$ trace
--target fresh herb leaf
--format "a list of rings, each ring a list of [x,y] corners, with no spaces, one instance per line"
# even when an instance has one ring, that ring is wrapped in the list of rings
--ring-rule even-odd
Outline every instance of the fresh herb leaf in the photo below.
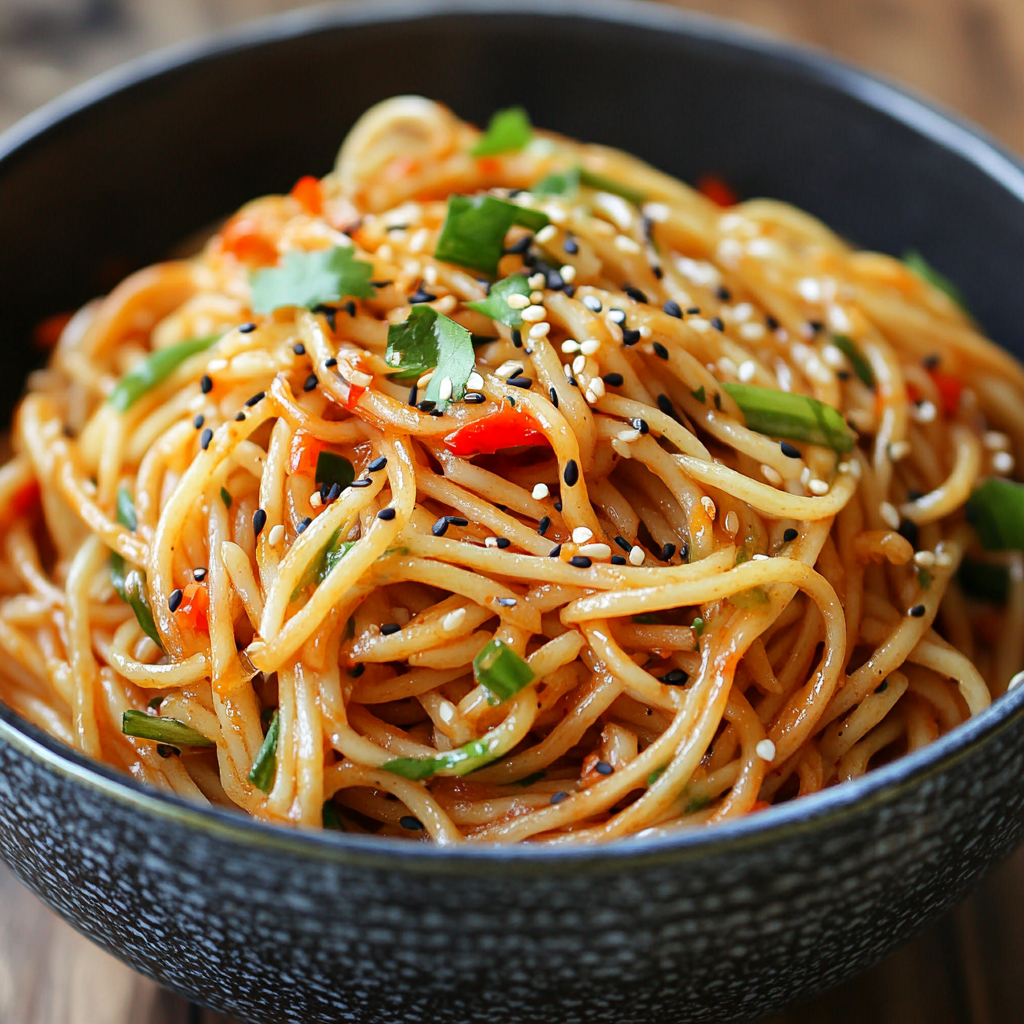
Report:
[[[473,157],[489,156],[522,150],[531,140],[533,135],[532,126],[528,115],[524,108],[517,106],[497,111],[491,118],[486,132],[478,141],[470,152]]]
[[[425,391],[425,399],[435,402],[437,408],[443,411],[447,406],[447,400],[440,399],[440,384],[447,377],[451,382],[451,399],[458,401],[464,396],[468,379],[474,368],[475,358],[470,332],[454,321],[426,305],[413,306],[407,321],[389,326],[385,361],[400,371],[394,375],[401,379],[417,377],[431,369],[435,371]]]
[[[548,215],[487,195],[470,196],[454,195],[449,198],[446,219],[434,254],[436,259],[483,272],[491,277],[496,277],[499,262],[503,254],[505,238],[513,224],[518,224],[537,232],[549,223]]]
[[[874,375],[870,365],[853,340],[844,334],[835,334],[832,338],[833,342],[846,356],[858,378],[869,388],[873,388],[875,383]]]
[[[927,569],[922,567],[917,570],[918,583],[921,589],[926,591],[930,589],[933,582],[933,574]]]
[[[255,313],[268,314],[279,308],[292,306],[310,308],[326,303],[338,302],[343,298],[372,298],[377,294],[369,282],[373,275],[373,265],[367,262],[354,259],[354,247],[336,247],[310,251],[293,250],[286,253],[279,267],[261,269],[252,275],[252,308]]]
[[[636,205],[641,205],[645,199],[645,194],[639,191],[600,174],[592,172],[582,167],[578,170],[580,183],[595,189],[617,195]]]
[[[273,785],[277,766],[277,749],[280,732],[280,720],[279,713],[275,711],[263,743],[255,759],[248,777],[249,782],[265,793],[269,793]]]
[[[509,699],[535,680],[535,674],[526,661],[509,646],[499,639],[495,638],[484,646],[473,661],[474,675],[478,684],[487,691],[492,703],[501,703]]]
[[[903,262],[907,267],[921,278],[944,293],[959,307],[966,313],[971,313],[965,297],[961,291],[953,282],[938,271],[926,260],[920,252],[911,248],[904,253]]]
[[[704,385],[700,385],[696,390],[690,391],[693,398],[702,404],[704,404],[706,400],[706,391]]]
[[[550,174],[532,187],[531,192],[540,195],[556,195],[563,196],[571,201],[577,197],[580,184],[580,168],[576,166],[564,171]]]
[[[854,449],[854,437],[839,411],[833,407],[811,397],[752,385],[723,383],[722,387],[737,403],[744,414],[747,428],[766,435],[802,441],[831,448],[838,453],[848,453]]]
[[[353,481],[355,476],[353,467],[350,461],[342,456],[329,451],[323,450],[318,455],[315,473],[315,482],[319,484],[338,484],[342,487],[348,487]]]
[[[183,342],[157,350],[142,360],[120,379],[106,400],[119,412],[124,413],[145,393],[162,382],[187,359],[210,348],[221,336],[217,335]]]
[[[990,478],[974,491],[967,502],[967,514],[985,551],[1008,550],[1024,550],[1024,485],[999,478]]]
[[[227,509],[230,509],[232,504],[232,497],[225,487],[221,487],[220,495],[224,504]]]
[[[122,731],[124,735],[153,741],[177,747],[212,747],[216,745],[213,741],[197,732],[187,725],[175,719],[151,716],[142,711],[128,710],[122,714]]]
[[[1009,571],[1007,566],[975,559],[965,558],[961,563],[958,573],[958,581],[965,594],[975,599],[1005,606],[1009,591]]]
[[[520,274],[514,274],[497,282],[492,286],[487,299],[466,303],[468,307],[508,326],[517,329],[523,326],[522,310],[509,306],[507,300],[512,295],[520,295],[528,298],[531,292],[527,277]]]

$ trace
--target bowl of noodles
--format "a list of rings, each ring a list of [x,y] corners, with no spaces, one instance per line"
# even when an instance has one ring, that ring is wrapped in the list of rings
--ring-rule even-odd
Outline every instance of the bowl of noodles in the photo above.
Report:
[[[1020,838],[1024,752],[1024,487],[1014,477],[1024,446],[1019,328],[1024,315],[1024,172],[987,140],[894,88],[839,65],[720,24],[645,5],[599,4],[584,17],[556,6],[402,3],[305,11],[144,61],[60,100],[0,139],[0,290],[10,434],[0,478],[0,855],[51,907],[125,962],[194,999],[247,1020],[727,1021],[763,1013],[865,968],[955,900]]]

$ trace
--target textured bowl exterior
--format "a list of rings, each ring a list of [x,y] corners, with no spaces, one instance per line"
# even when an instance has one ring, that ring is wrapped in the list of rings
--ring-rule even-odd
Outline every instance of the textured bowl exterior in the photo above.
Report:
[[[1018,842],[1024,822],[1024,686],[951,735],[852,784],[710,830],[578,850],[527,847],[449,850],[356,836],[288,832],[162,796],[74,754],[0,706],[0,857],[64,919],[132,966],[199,1001],[252,1022],[623,1024],[741,1020],[829,986],[876,961],[953,901]],[[437,96],[479,120],[497,106],[524,99],[538,123],[632,149],[678,175],[718,170],[745,192],[795,200],[861,243],[894,252],[918,243],[963,285],[993,336],[1020,354],[1018,324],[1024,320],[1024,175],[1012,159],[975,134],[896,90],[831,62],[665,9],[594,1],[581,18],[569,3],[399,0],[289,16],[177,54],[161,55],[85,89],[0,137],[0,336],[17,340],[41,316],[83,300],[102,286],[95,268],[137,266],[234,205],[329,163],[331,149],[363,107],[387,94],[414,90]],[[0,399],[12,397],[31,361],[28,348],[13,343],[0,353]],[[524,78],[523,47],[529,43],[536,71]]]

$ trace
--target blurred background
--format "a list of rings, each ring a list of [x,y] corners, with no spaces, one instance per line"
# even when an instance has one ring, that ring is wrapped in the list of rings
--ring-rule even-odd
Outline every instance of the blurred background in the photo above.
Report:
[[[1024,0],[690,0],[678,6],[741,21],[753,27],[820,48],[896,80],[981,125],[1014,152],[1024,155]],[[761,1024],[1006,1024],[1024,1020],[1024,921],[1024,854],[1023,850],[994,873],[971,899],[867,974],[830,993]],[[0,132],[30,111],[91,76],[155,48],[214,31],[245,20],[302,6],[301,0],[0,0]],[[220,1017],[202,1012],[130,972],[62,924],[0,867],[0,1024],[228,1024]]]

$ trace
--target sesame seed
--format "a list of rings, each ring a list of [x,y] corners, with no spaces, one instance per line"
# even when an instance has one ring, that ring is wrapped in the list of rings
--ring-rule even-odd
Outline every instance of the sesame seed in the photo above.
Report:
[[[300,342],[293,344],[293,353],[297,356],[302,356],[306,354],[306,350],[304,344]]]
[[[250,333],[256,329],[256,324],[252,322],[248,322],[239,326],[238,329],[240,333],[246,334]]]
[[[724,323],[721,318],[717,316],[710,318],[709,322],[712,327],[721,332],[724,332]]]
[[[381,625],[380,630],[381,634],[385,636],[389,636],[400,631],[401,627],[398,623],[389,623]]]
[[[574,543],[579,544],[587,543],[593,536],[593,531],[589,528],[585,526],[576,527],[572,532],[572,539]]]
[[[580,344],[580,352],[585,356],[595,355],[599,350],[601,346],[601,341],[594,339],[588,339]]]
[[[246,407],[253,407],[265,398],[267,392],[263,391],[256,394],[251,397],[244,403]]]
[[[597,762],[594,767],[596,772],[602,775],[609,775],[613,773],[613,769],[611,765],[602,760]]]
[[[617,439],[625,443],[631,443],[638,440],[641,435],[640,431],[636,429],[620,431],[616,436]]]
[[[580,546],[578,550],[578,554],[592,559],[608,559],[611,555],[611,549],[609,545],[602,543],[591,543]]]
[[[534,323],[542,321],[548,313],[543,305],[529,305],[522,311],[521,316],[523,320],[529,323]]]
[[[472,371],[468,376],[466,384],[467,388],[474,390],[477,390],[483,386],[484,380],[480,373],[476,371]]]
[[[662,546],[661,557],[663,561],[669,561],[676,554],[676,545],[673,543],[667,543]]]
[[[537,531],[539,535],[543,536],[551,526],[551,518],[545,515],[539,522]]]
[[[565,354],[574,354],[579,352],[581,348],[580,343],[573,339],[568,339],[561,344],[561,351]]]
[[[550,803],[554,805],[559,803],[563,801],[568,798],[569,794],[565,791],[561,791],[551,796]]]
[[[610,559],[611,565],[626,565],[626,558],[621,555],[617,554],[613,554]]]
[[[894,462],[899,461],[909,455],[912,449],[911,444],[905,440],[892,442],[888,446],[888,454],[890,459]]]
[[[596,296],[588,294],[581,299],[583,303],[591,312],[598,313],[602,312],[602,304]]]
[[[205,580],[207,573],[207,569],[204,567],[197,567],[193,569],[193,577],[196,582],[202,582]]]
[[[313,390],[317,387],[318,381],[316,374],[311,373],[306,379],[303,386],[304,392],[309,392]]]
[[[209,427],[203,430],[200,438],[200,442],[202,450],[207,450],[212,440],[213,432]]]
[[[436,401],[425,399],[417,403],[416,408],[420,411],[426,413],[432,412],[436,406]]]
[[[575,267],[569,264],[562,265],[558,272],[563,281],[567,284],[571,284],[575,279],[577,271]]]
[[[503,537],[497,537],[496,540],[496,546],[500,549],[508,549],[511,545],[511,540],[507,538]]]
[[[511,386],[523,389],[528,390],[532,387],[533,380],[524,376],[518,375],[508,379],[507,383]]]
[[[629,347],[636,344],[640,339],[642,335],[640,330],[635,330],[623,327],[622,330],[622,338],[624,346]]]
[[[176,611],[181,604],[184,596],[182,589],[176,589],[170,593],[168,604],[169,609],[172,613]]]
[[[628,555],[628,559],[631,565],[635,566],[639,566],[645,561],[645,552],[638,546],[635,545],[630,548]]]
[[[780,441],[780,447],[782,452],[787,458],[797,459],[801,458],[801,452],[793,445],[786,441]]]
[[[377,512],[376,518],[383,521],[390,521],[395,519],[396,515],[396,510],[392,507],[386,507]]]
[[[550,324],[545,321],[535,324],[531,327],[528,335],[531,340],[538,340],[547,336],[550,331]]]
[[[447,401],[451,399],[453,390],[453,384],[451,378],[446,376],[441,382],[438,393],[439,399],[441,401]]]
[[[470,404],[481,404],[486,400],[484,395],[479,392],[467,392],[463,397],[463,402]]]
[[[213,383],[209,375],[204,374],[201,379],[200,386],[202,393],[207,394],[212,391]]]
[[[669,358],[669,354],[667,348],[662,343],[655,341],[652,346],[655,354],[660,358],[667,361]]]
[[[529,297],[518,293],[514,293],[506,298],[506,304],[513,309],[524,309],[530,305]]]
[[[556,558],[560,556],[561,552],[562,545],[559,543],[549,551],[548,557]]]
[[[663,304],[663,311],[668,315],[672,317],[682,319],[683,313],[679,303],[670,299]]]
[[[910,608],[908,614],[913,617],[920,618],[925,615],[926,609],[924,604],[917,604]]]
[[[952,556],[947,551],[936,549],[936,565],[942,568],[948,568],[952,566],[954,561]]]
[[[916,565],[923,568],[930,568],[934,566],[936,562],[936,555],[931,551],[923,550],[915,553],[913,560]]]
[[[575,460],[569,460],[566,464],[563,473],[563,480],[567,486],[573,486],[578,482],[579,476],[579,471],[578,466]]]
[[[510,333],[512,342],[515,348],[522,348],[523,346],[520,329],[512,328]]]
[[[753,379],[756,373],[756,364],[751,360],[746,360],[739,365],[737,372],[738,379],[742,382],[748,382]]]
[[[416,831],[424,830],[424,825],[416,817],[409,815],[400,817],[399,823],[404,829]]]
[[[739,531],[739,518],[735,511],[729,511],[724,518],[724,527],[727,533],[734,535]]]
[[[780,473],[772,467],[765,464],[761,464],[760,469],[762,474],[768,482],[774,486],[781,486],[784,481]]]
[[[626,321],[626,314],[624,310],[614,307],[609,310],[608,319],[614,323],[621,326]]]
[[[1003,451],[999,451],[994,454],[992,458],[992,467],[997,473],[1004,474],[1011,472],[1014,466],[1014,458],[1009,452]]]
[[[549,395],[549,399],[554,407],[557,409],[559,404],[558,395],[556,389],[552,386],[551,386],[548,393]]]
[[[625,235],[620,234],[615,237],[614,244],[616,248],[623,252],[631,254],[639,254],[641,251],[641,247],[635,240]]]
[[[311,518],[305,517],[296,524],[296,530],[297,534],[303,533],[311,523]]]
[[[879,514],[883,521],[893,530],[898,530],[900,526],[900,519],[898,511],[892,503],[885,501],[879,505]]]
[[[285,531],[283,525],[277,523],[271,530],[268,535],[268,541],[272,546],[276,546],[283,540]]]
[[[465,608],[458,608],[446,614],[442,621],[442,627],[447,633],[458,628],[466,617],[467,613]]]
[[[240,422],[245,420],[245,415],[244,411],[239,411],[234,418],[236,422]]]
[[[935,420],[937,413],[937,408],[931,401],[924,400],[911,407],[912,412],[912,416],[918,423],[929,423]]]
[[[994,431],[986,431],[983,437],[983,441],[985,448],[992,451],[996,451],[1004,449],[1008,447],[1010,442],[1008,436],[1002,432]]]
[[[542,272],[538,271],[528,278],[528,284],[530,288],[535,290],[544,288],[546,283],[546,275]]]
[[[756,744],[755,751],[760,758],[765,761],[770,762],[774,760],[776,752],[775,744],[769,739],[763,739]]]
[[[783,538],[784,542],[789,543],[796,540],[798,536],[798,531],[794,528],[788,528],[784,531]]]
[[[656,399],[659,410],[666,415],[674,417],[675,413],[670,399],[664,394],[659,394]]]
[[[533,241],[533,234],[526,234],[513,243],[514,244],[504,251],[508,254],[519,255],[526,253]]]
[[[569,564],[578,568],[590,568],[592,564],[591,558],[581,555],[574,555],[569,560]]]
[[[572,255],[578,254],[579,250],[578,244],[570,234],[563,242],[563,249],[567,254]]]
[[[261,507],[255,510],[252,518],[254,533],[254,537],[258,537],[266,525],[267,519],[267,513]]]
[[[532,493],[532,497],[536,500],[542,500],[548,497],[550,492],[547,484],[539,483],[534,486]]]
[[[201,414],[194,417],[193,424],[196,429],[201,429],[203,426],[205,421],[205,417]]]
[[[829,489],[828,483],[822,480],[816,478],[810,480],[808,486],[813,495],[822,496],[828,493]]]

